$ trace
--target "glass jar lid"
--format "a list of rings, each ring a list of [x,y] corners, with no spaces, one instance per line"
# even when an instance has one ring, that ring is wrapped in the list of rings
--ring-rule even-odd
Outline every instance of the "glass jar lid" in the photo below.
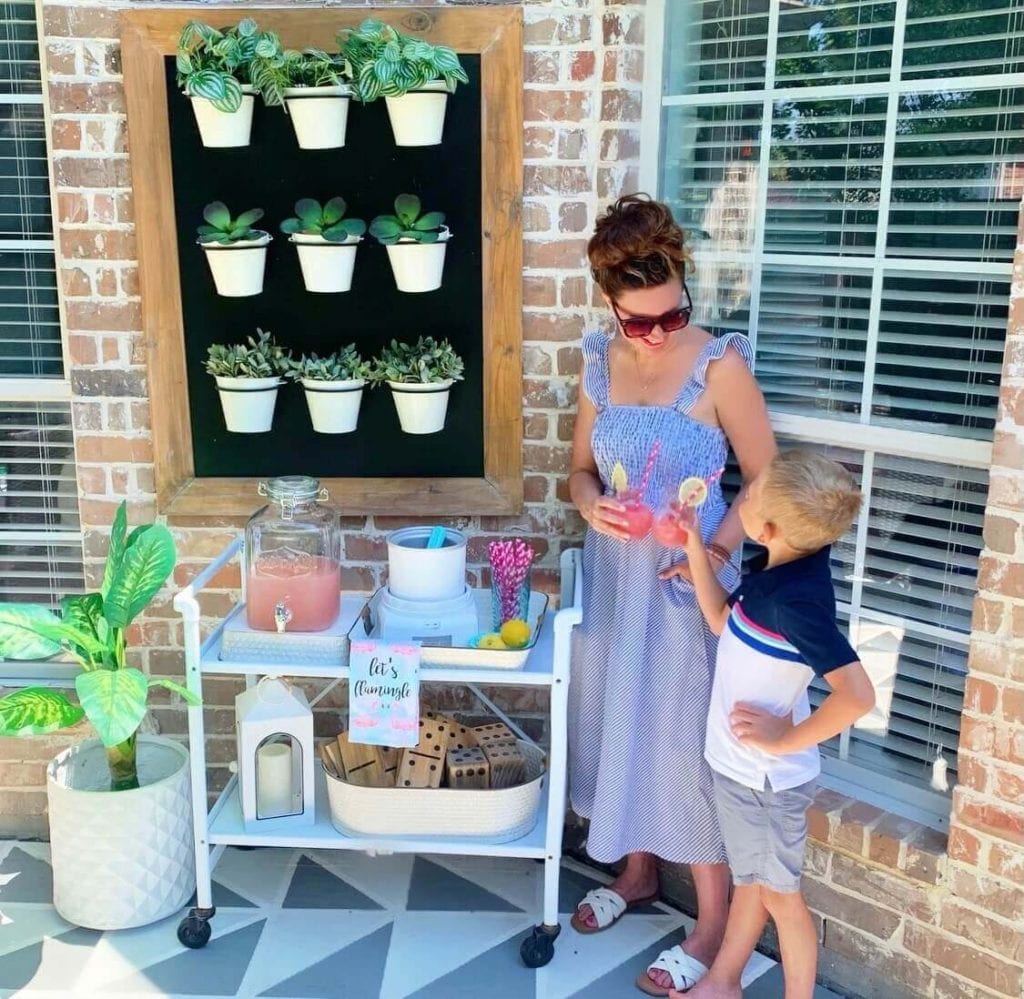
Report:
[[[327,499],[327,489],[321,489],[319,480],[311,476],[292,475],[273,478],[266,482],[260,482],[258,488],[259,495],[265,496],[282,507],[284,511],[289,511],[298,504]]]

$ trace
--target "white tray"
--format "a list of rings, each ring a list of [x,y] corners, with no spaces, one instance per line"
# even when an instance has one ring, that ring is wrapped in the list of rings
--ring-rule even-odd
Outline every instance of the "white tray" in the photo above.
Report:
[[[343,834],[351,836],[404,836],[485,837],[495,843],[511,842],[529,834],[536,824],[545,775],[545,757],[537,747],[520,740],[519,745],[527,763],[529,781],[516,787],[504,789],[465,789],[369,788],[349,784],[325,772],[332,824]]]
[[[526,648],[511,650],[495,650],[466,647],[422,645],[420,663],[439,666],[512,670],[522,670],[536,642],[545,618],[549,600],[547,594],[540,592],[531,592],[528,610],[528,621],[531,625],[531,638]],[[377,609],[386,589],[382,587],[374,594],[363,608],[348,634],[350,640],[379,637]],[[491,589],[475,589],[474,594],[476,604],[479,633],[491,632]]]

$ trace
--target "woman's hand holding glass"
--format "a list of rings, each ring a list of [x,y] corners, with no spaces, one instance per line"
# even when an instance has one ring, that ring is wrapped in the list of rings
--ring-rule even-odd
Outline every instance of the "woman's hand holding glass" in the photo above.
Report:
[[[618,499],[612,496],[599,495],[589,503],[584,512],[584,518],[593,529],[621,541],[628,541],[631,537],[628,531],[629,521],[626,509]]]

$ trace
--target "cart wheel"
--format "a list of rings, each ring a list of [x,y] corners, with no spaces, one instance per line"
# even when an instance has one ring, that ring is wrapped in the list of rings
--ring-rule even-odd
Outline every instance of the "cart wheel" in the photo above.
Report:
[[[557,926],[554,932],[550,932],[543,926],[534,927],[530,935],[523,941],[520,951],[521,959],[526,966],[534,969],[546,966],[552,959],[554,955],[554,941],[558,931]]]
[[[178,926],[177,935],[181,944],[190,949],[202,949],[210,939],[212,931],[208,920],[191,915],[184,918]]]

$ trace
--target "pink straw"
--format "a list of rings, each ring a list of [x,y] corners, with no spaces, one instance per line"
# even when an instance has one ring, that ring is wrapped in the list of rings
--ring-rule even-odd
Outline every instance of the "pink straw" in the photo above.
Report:
[[[648,483],[658,457],[661,447],[660,439],[656,439],[653,443],[647,458],[646,464],[638,487],[638,493],[641,497],[645,494]]]

